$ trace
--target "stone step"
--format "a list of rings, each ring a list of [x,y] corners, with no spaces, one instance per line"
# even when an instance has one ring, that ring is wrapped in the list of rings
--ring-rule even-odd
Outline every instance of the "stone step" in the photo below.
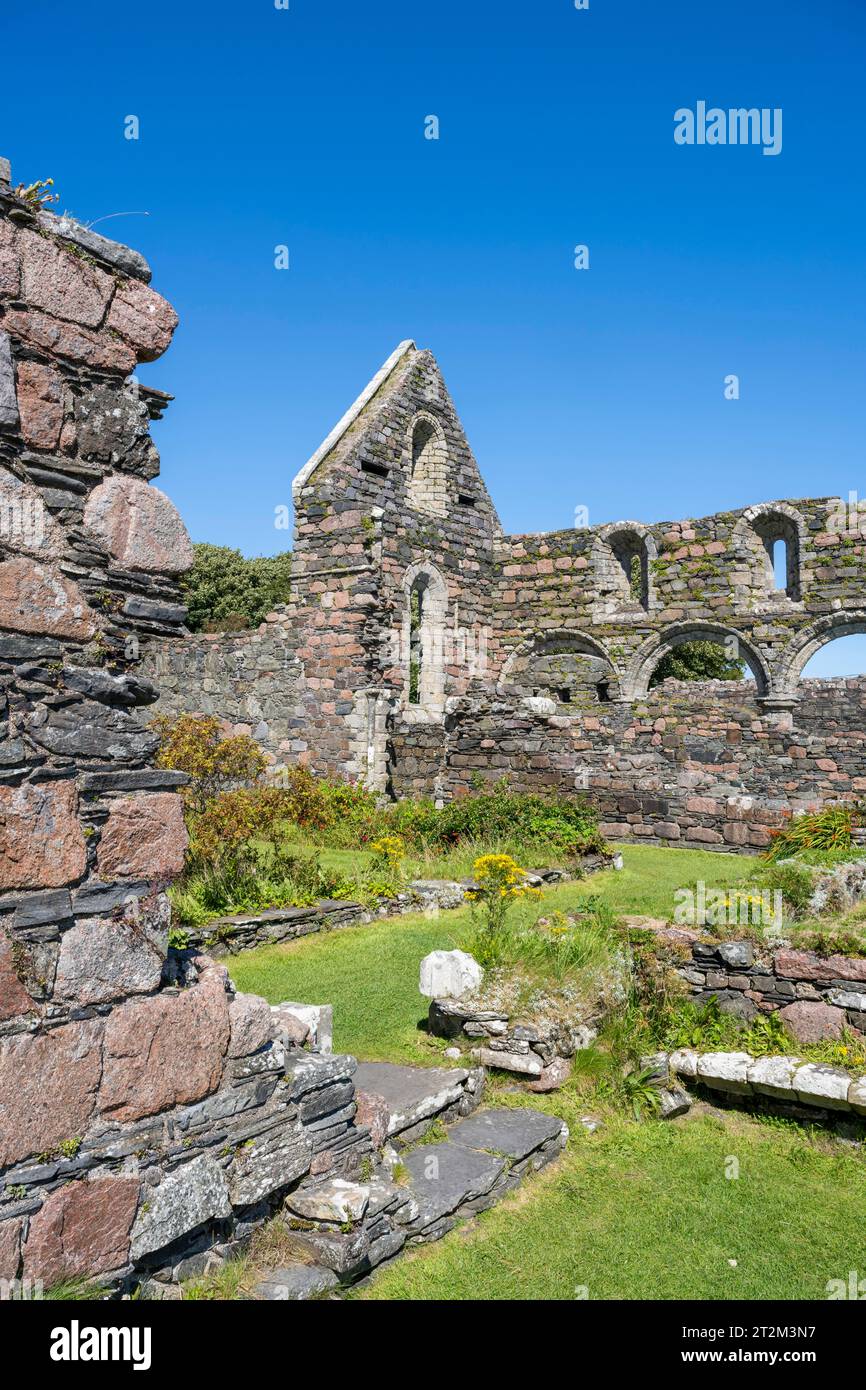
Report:
[[[410,1244],[438,1239],[463,1218],[494,1205],[508,1191],[516,1187],[527,1170],[537,1171],[558,1156],[567,1141],[568,1129],[559,1118],[526,1109],[480,1111],[456,1123],[447,1140],[415,1147],[402,1159],[409,1174],[409,1185],[419,1213],[406,1227]]]
[[[401,1145],[422,1138],[437,1117],[447,1121],[469,1113],[479,1103],[483,1082],[480,1069],[468,1070],[461,1068],[428,1068],[377,1062],[359,1063],[354,1077],[356,1092],[364,1119],[379,1105],[382,1109],[384,1138]]]
[[[398,1255],[405,1245],[432,1242],[447,1233],[459,1221],[493,1206],[531,1171],[537,1171],[557,1157],[567,1141],[568,1129],[560,1119],[529,1109],[494,1109],[475,1113],[455,1123],[448,1138],[435,1143],[418,1143],[400,1155],[402,1174],[394,1181],[383,1167],[364,1185],[337,1179],[326,1179],[289,1197],[287,1207],[307,1220],[289,1225],[300,1262],[269,1272],[256,1288],[252,1297],[264,1300],[302,1300],[324,1296],[340,1284],[345,1286],[368,1276],[378,1265]],[[360,1220],[344,1220],[354,1213],[361,1213]]]

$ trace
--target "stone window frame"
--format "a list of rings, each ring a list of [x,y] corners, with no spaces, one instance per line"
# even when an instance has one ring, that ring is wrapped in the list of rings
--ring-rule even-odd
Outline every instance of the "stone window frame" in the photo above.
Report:
[[[741,593],[741,607],[753,611],[756,601],[764,607],[775,609],[802,604],[805,547],[808,535],[804,519],[797,509],[785,502],[773,502],[754,505],[745,510],[734,528],[733,537],[736,550],[745,561],[752,581]],[[772,549],[777,539],[785,541],[787,549],[787,585],[785,589],[776,588]]]
[[[645,523],[629,520],[607,523],[595,533],[592,549],[593,568],[603,596],[594,605],[595,621],[641,619],[659,607],[655,589],[653,566],[658,556],[658,547],[652,531]],[[616,544],[618,538],[637,544],[641,560],[643,593],[640,600],[633,598],[630,589],[630,582]]]
[[[724,642],[730,639],[736,639],[740,655],[746,662],[755,678],[757,699],[761,700],[772,698],[775,693],[775,685],[767,659],[757,646],[739,630],[725,624],[695,619],[674,623],[647,638],[635,653],[621,682],[621,698],[630,701],[646,699],[651,677],[663,657],[678,646],[694,641]]]
[[[527,655],[555,655],[562,651],[595,657],[606,662],[610,672],[609,688],[611,700],[619,700],[620,673],[613,658],[600,641],[581,630],[560,628],[546,631],[538,630],[518,643],[506,657],[496,682],[496,693],[506,698],[515,698],[516,692],[509,679],[510,674],[517,662]]]
[[[441,421],[429,410],[419,410],[413,416],[408,426],[406,448],[407,468],[406,501],[409,508],[424,515],[445,518],[449,513],[449,454],[447,441]],[[416,435],[420,426],[428,426],[430,431],[420,454],[416,457]],[[422,465],[426,476],[418,478],[418,470]],[[424,450],[430,451],[424,458]]]
[[[401,648],[404,677],[401,705],[403,717],[415,722],[435,722],[444,718],[445,706],[446,668],[445,657],[449,595],[447,583],[439,569],[427,557],[407,568],[403,577],[402,588],[404,607]],[[421,658],[419,678],[418,702],[410,703],[411,619],[411,594],[419,579],[426,579],[421,610],[420,636]]]

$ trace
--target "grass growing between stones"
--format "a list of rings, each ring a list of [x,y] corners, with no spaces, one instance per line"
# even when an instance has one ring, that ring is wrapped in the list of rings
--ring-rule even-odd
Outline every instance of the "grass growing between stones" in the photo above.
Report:
[[[633,1123],[613,1116],[591,1137],[579,1127],[580,1109],[566,1091],[546,1100],[528,1096],[533,1105],[561,1115],[574,1126],[568,1149],[556,1165],[490,1212],[431,1246],[416,1250],[384,1270],[354,1296],[366,1299],[405,1300],[756,1299],[826,1299],[828,1283],[866,1265],[866,1159],[859,1153],[791,1127],[703,1109],[682,1121]],[[739,1166],[739,1177],[729,1178],[733,1158]]]

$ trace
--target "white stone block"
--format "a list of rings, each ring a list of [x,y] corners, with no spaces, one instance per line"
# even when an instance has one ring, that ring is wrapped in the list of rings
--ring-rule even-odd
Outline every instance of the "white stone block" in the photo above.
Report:
[[[848,1092],[848,1103],[857,1113],[866,1115],[866,1077],[861,1077],[851,1081]]]
[[[748,1070],[748,1079],[754,1090],[759,1094],[775,1098],[790,1100],[794,1099],[794,1075],[802,1063],[802,1059],[785,1056],[770,1056],[756,1059]]]
[[[751,1087],[748,1080],[748,1070],[753,1060],[749,1054],[730,1052],[719,1052],[702,1054],[698,1062],[698,1079],[708,1086],[731,1093],[751,1094]]]
[[[448,951],[438,950],[427,955],[420,963],[419,992],[426,997],[433,999],[442,998],[459,999],[475,991],[480,987],[483,977],[483,970],[471,955],[459,950]]]
[[[699,1055],[695,1050],[690,1048],[681,1048],[671,1053],[668,1060],[670,1069],[678,1075],[694,1079],[697,1075]]]
[[[851,1081],[849,1074],[842,1069],[819,1063],[810,1063],[802,1066],[794,1073],[794,1087],[798,1097],[803,1103],[818,1105],[831,1109],[848,1109],[848,1094]]]

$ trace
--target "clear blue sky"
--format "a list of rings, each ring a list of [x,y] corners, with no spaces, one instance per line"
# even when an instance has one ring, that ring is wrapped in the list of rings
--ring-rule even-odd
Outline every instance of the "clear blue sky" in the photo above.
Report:
[[[408,336],[436,353],[508,532],[568,527],[579,504],[589,507],[591,525],[618,518],[671,519],[778,497],[866,492],[864,364],[864,208],[866,0],[727,0],[727,4],[595,0],[582,12],[569,0],[291,0],[287,11],[266,0],[118,4],[116,0],[29,0],[3,17],[0,152],[12,158],[15,180],[55,176],[63,208],[88,221],[120,211],[150,212],[97,225],[142,249],[154,266],[154,285],[177,306],[182,323],[165,358],[141,369],[141,379],[178,397],[154,434],[163,456],[162,485],[180,507],[195,539],[237,545],[250,555],[285,548],[288,536],[273,527],[274,508],[290,501],[290,479],[398,341]],[[680,147],[673,142],[674,111],[701,101],[722,107],[783,108],[783,152],[769,158],[757,147]],[[575,244],[589,244],[590,271],[573,269]],[[274,270],[275,245],[289,245],[291,270]],[[740,376],[740,400],[724,400],[724,377]],[[440,140],[424,140],[424,116],[439,116]],[[124,139],[124,117],[139,116],[140,140]]]

